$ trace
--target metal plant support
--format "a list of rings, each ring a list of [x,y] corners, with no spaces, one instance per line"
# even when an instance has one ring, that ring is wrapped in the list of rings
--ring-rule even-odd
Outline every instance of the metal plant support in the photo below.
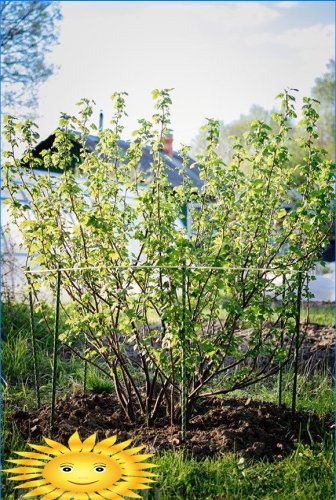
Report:
[[[295,327],[295,348],[294,369],[294,373],[292,395],[292,418],[294,418],[296,412],[297,392],[298,367],[299,361],[300,336],[300,330],[301,308],[302,286],[302,273],[303,272],[299,271],[297,277],[298,281],[297,296],[296,320]]]
[[[57,358],[58,344],[59,322],[60,300],[61,278],[61,270],[58,265],[57,271],[56,294],[55,313],[54,326],[53,349],[52,377],[52,389],[51,408],[50,425],[52,429],[54,426],[55,415],[56,397],[56,393],[57,371]]]
[[[278,401],[279,407],[282,403],[283,383],[283,365],[281,361],[279,364],[278,386]],[[283,319],[281,316],[281,320],[280,329],[281,329],[280,344],[281,349],[283,349],[284,341],[283,329],[284,323]],[[285,283],[286,281],[285,274],[283,274],[282,279],[283,288],[282,297],[282,306],[285,299]]]
[[[34,313],[34,309],[33,298],[31,288],[29,291],[29,301],[30,321],[31,339],[32,347],[33,361],[34,377],[35,389],[37,408],[39,409],[41,404],[40,393],[40,389],[39,374],[37,358],[36,341],[35,330]]]
[[[84,361],[84,365],[83,382],[83,393],[86,394],[87,388],[87,375],[88,363],[86,359]],[[84,349],[84,357],[85,357],[87,349],[87,338],[85,338]]]
[[[187,262],[183,261],[182,270],[182,307],[181,330],[181,432],[182,442],[185,442],[186,438],[187,414],[187,394],[186,367],[186,263]]]

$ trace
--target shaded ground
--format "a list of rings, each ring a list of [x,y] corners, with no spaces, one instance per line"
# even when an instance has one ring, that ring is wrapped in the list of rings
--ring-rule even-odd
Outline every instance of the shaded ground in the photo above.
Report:
[[[244,399],[213,399],[204,403],[197,410],[196,415],[189,422],[186,448],[194,457],[216,456],[226,452],[238,452],[247,458],[260,458],[281,459],[293,450],[295,441],[299,440],[308,444],[321,441],[332,432],[334,421],[331,415],[323,419],[306,412],[298,412],[292,425],[290,411],[284,406],[279,407],[275,404]],[[178,426],[169,426],[166,417],[161,417],[152,428],[139,423],[130,423],[125,418],[113,396],[108,393],[92,393],[85,395],[77,395],[65,397],[58,402],[55,429],[51,434],[49,430],[50,409],[46,405],[39,410],[31,413],[19,410],[12,414],[12,418],[25,439],[34,442],[43,435],[60,441],[65,444],[72,433],[77,429],[82,439],[97,431],[99,440],[117,433],[118,441],[133,438],[133,444],[145,444],[148,451],[153,452],[160,450],[177,450],[182,448]]]

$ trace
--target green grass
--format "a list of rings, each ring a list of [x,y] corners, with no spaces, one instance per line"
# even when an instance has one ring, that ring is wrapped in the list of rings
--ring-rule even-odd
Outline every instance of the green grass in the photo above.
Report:
[[[319,415],[333,414],[334,410],[334,393],[331,374],[315,372],[311,374],[298,374],[297,397],[297,410],[311,411]],[[231,394],[235,397],[250,397],[253,399],[277,403],[278,401],[278,376],[274,376],[267,380],[235,392]],[[283,395],[282,402],[291,408],[292,395],[293,370],[289,370],[284,373],[283,380]]]
[[[234,454],[227,454],[217,459],[196,460],[191,458],[184,458],[181,452],[175,453],[171,452],[157,455],[152,458],[152,462],[160,466],[152,472],[158,473],[157,482],[151,490],[138,492],[146,500],[191,500],[195,499],[210,500],[220,499],[231,500],[259,499],[272,500],[293,500],[333,500],[333,449],[331,441],[323,445],[303,446],[299,442],[296,449],[292,454],[280,461],[272,462],[265,460],[245,460]],[[10,450],[29,450],[26,444],[15,429],[5,421],[4,432],[4,437]],[[3,498],[9,500],[21,498],[20,494],[14,488],[13,482],[6,481],[6,476],[3,482]]]
[[[88,365],[87,376],[87,389],[96,392],[102,392],[106,391],[109,392],[113,392],[114,388],[113,381],[109,379],[103,377],[100,371],[91,365]]]
[[[256,499],[283,500],[295,499],[328,500],[333,498],[333,450],[331,444],[324,446],[317,446],[312,449],[301,445],[289,456],[281,461],[271,463],[267,461],[246,461],[231,454],[227,454],[220,459],[198,461],[191,459],[184,460],[181,454],[169,453],[152,460],[161,467],[154,471],[159,474],[158,485],[149,491],[145,499],[163,499],[185,500],[200,499],[204,500],[225,499],[252,500]]]
[[[281,500],[333,500],[333,450],[331,445],[317,446],[313,449],[299,445],[296,450],[282,461],[271,463],[267,461],[245,461],[230,453],[219,459],[207,459],[200,461],[192,459],[184,459],[180,453],[169,453],[155,457],[151,460],[160,467],[154,470],[158,475],[157,482],[151,490],[138,492],[146,500],[191,500],[195,499],[210,500],[220,499],[231,500],[259,499],[270,500],[276,499]],[[14,494],[13,487],[13,482],[9,483],[4,482],[3,499],[12,500],[20,497],[18,493]],[[16,440],[17,444],[13,449],[20,450],[27,449]]]
[[[316,323],[322,325],[328,325],[332,326],[335,325],[335,304],[331,303],[320,304],[318,305],[311,303],[309,306],[309,318],[310,322]],[[305,319],[307,314],[307,306],[303,304],[302,311],[302,318]]]
[[[324,325],[328,325],[333,326],[335,323],[335,303],[330,303],[314,304],[312,301],[309,305],[309,316],[310,322],[319,324]],[[160,324],[160,318],[158,314],[153,310],[148,310],[148,317],[150,324]],[[303,302],[301,310],[301,320],[304,321],[306,320],[308,309],[307,303]],[[219,318],[224,321],[228,313],[224,309],[219,312]],[[211,311],[207,310],[205,311],[208,313]]]
[[[34,385],[34,368],[30,327],[29,310],[26,304],[15,303],[7,305],[3,303],[2,326],[2,375],[6,383],[14,394],[29,390]],[[35,329],[38,367],[42,400],[47,401],[51,388],[52,360],[52,350],[53,340],[52,335],[48,330],[41,313],[37,312],[35,316]],[[84,362],[74,355],[66,356],[59,355],[58,360],[58,379],[57,390],[63,393],[79,386],[83,387],[84,371]],[[103,377],[100,371],[88,364],[87,375],[87,389],[99,392],[113,390],[113,382]],[[47,306],[43,306],[49,326],[53,328],[53,311]],[[61,327],[63,322],[65,318],[62,318]]]
[[[297,448],[291,455],[280,461],[271,463],[265,460],[245,461],[233,454],[226,454],[220,458],[197,461],[190,458],[185,458],[179,453],[170,452],[153,457],[153,462],[159,465],[157,485],[147,492],[138,492],[147,500],[161,499],[184,500],[200,499],[204,500],[227,499],[261,499],[270,500],[277,499],[328,500],[333,498],[333,453],[332,444],[326,439],[326,443],[309,447],[298,443]],[[28,309],[25,305],[17,304],[4,308],[2,353],[3,373],[6,382],[3,391],[3,446],[2,455],[5,459],[9,458],[14,450],[24,450],[28,447],[10,419],[10,414],[15,407],[28,410],[35,406],[33,382],[33,370]],[[299,374],[297,409],[312,411],[322,416],[333,412],[333,392],[331,375],[326,372],[310,372],[308,368],[304,373]],[[50,401],[51,379],[51,363],[49,355],[52,347],[52,338],[47,332],[40,316],[37,315],[37,337],[38,357],[41,376],[42,401]],[[58,392],[63,395],[82,388],[84,369],[83,362],[71,355],[59,360]],[[265,381],[228,396],[245,397],[266,401],[277,402],[277,375]],[[310,321],[327,325],[334,325],[334,305],[324,304],[318,306],[310,305]],[[112,382],[103,377],[99,371],[89,365],[87,373],[87,389],[96,391],[113,390]],[[283,402],[290,407],[293,371],[288,369],[284,374]],[[14,488],[15,484],[3,479],[3,499],[13,500],[23,497]],[[47,311],[51,322],[53,311]],[[305,319],[305,306],[301,318]]]

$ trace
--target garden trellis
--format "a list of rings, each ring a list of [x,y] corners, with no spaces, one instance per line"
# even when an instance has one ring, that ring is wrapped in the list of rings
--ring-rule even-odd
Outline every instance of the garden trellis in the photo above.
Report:
[[[53,334],[52,388],[50,410],[50,427],[53,428],[55,420],[57,380],[57,362],[59,343],[59,316],[60,312],[62,272],[97,270],[97,267],[93,268],[62,268],[58,265],[57,269],[25,270],[29,286],[29,297],[34,367],[34,380],[37,406],[40,407],[39,369],[37,365],[34,326],[34,315],[32,291],[36,294],[34,287],[34,278],[40,274],[50,273],[56,276],[55,314]],[[187,402],[186,363],[187,337],[186,308],[186,278],[193,270],[202,269],[226,272],[233,268],[214,266],[190,266],[184,261],[181,266],[142,265],[130,266],[114,266],[115,270],[132,269],[137,272],[145,269],[154,271],[158,269],[175,269],[181,271],[181,319],[180,323],[181,361],[181,380],[180,395],[181,416],[180,420],[181,430],[181,440],[185,443],[188,419]],[[286,270],[296,275],[297,281],[295,320],[294,345],[294,367],[292,397],[292,418],[295,417],[297,398],[297,381],[299,365],[299,350],[304,336],[300,337],[300,320],[303,280],[302,271]],[[280,363],[274,372],[279,371],[278,387],[279,405],[282,405],[282,370],[285,363]],[[272,272],[277,271],[273,268],[235,268],[235,270]],[[86,389],[87,359],[83,357],[84,364],[83,393]],[[281,300],[285,301],[285,288],[282,294]],[[281,345],[283,348],[283,332],[281,332]],[[285,276],[282,272],[281,276],[284,284]],[[308,288],[308,274],[306,284]]]

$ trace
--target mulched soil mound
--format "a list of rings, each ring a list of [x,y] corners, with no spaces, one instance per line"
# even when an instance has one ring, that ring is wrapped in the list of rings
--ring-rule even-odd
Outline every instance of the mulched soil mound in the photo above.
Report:
[[[180,438],[180,427],[170,426],[166,417],[159,418],[153,426],[149,427],[143,424],[128,422],[113,396],[108,393],[92,393],[85,395],[79,394],[63,398],[57,403],[55,429],[51,434],[49,429],[50,415],[50,407],[44,406],[38,411],[30,413],[18,410],[12,414],[12,419],[25,439],[35,443],[42,436],[51,437],[65,444],[73,432],[77,429],[82,439],[97,431],[99,440],[117,434],[118,441],[133,438],[133,445],[144,444],[148,452],[156,452],[160,450],[176,450],[183,449],[196,458],[213,457],[228,452],[237,452],[247,458],[256,458],[281,459],[293,450],[297,440],[309,444],[323,440],[327,434],[331,434],[334,425],[333,416],[328,416],[323,419],[306,412],[298,412],[292,425],[290,410],[284,406],[245,399],[222,399],[214,398],[203,403],[189,422],[186,446],[182,445]]]

